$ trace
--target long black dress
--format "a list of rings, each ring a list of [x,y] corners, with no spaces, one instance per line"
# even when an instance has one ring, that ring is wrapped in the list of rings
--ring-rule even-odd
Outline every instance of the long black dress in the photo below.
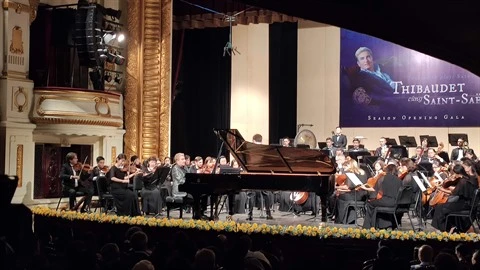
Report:
[[[366,191],[362,190],[354,191],[353,188],[355,187],[351,180],[347,178],[346,183],[347,186],[352,189],[352,191],[341,194],[337,197],[335,205],[335,223],[339,223],[350,224],[356,222],[356,213],[354,208],[348,208],[347,210],[347,205],[353,202],[357,201],[365,201]],[[365,184],[367,181],[367,174],[354,174],[359,178],[361,182]]]
[[[137,216],[141,214],[140,213],[138,202],[138,198],[136,194],[132,190],[128,188],[128,184],[111,181],[110,188],[111,186],[111,191],[117,211],[117,215]],[[119,179],[124,179],[127,173],[122,171],[115,166],[112,166],[109,173],[110,178],[115,177]]]
[[[378,180],[374,188],[377,192],[373,196],[380,192],[382,193],[381,199],[374,199],[367,201],[366,206],[366,212],[363,227],[365,228],[369,228],[373,227],[374,222],[373,218],[373,214],[376,207],[391,207],[395,205],[396,200],[400,187],[402,187],[402,182],[396,175],[388,174]],[[383,217],[381,214],[376,217],[376,222],[375,226],[378,228],[382,228],[393,227],[392,216],[387,216]]]
[[[142,209],[145,214],[151,213],[157,213],[161,210],[161,205],[160,189],[158,188],[159,180],[158,170],[154,172],[150,171],[147,169],[144,171],[148,174],[142,177],[143,182],[143,187],[141,192],[142,200]]]
[[[476,177],[472,177],[468,178],[463,176],[458,182],[454,189],[449,197],[450,203],[448,200],[446,203],[435,206],[435,210],[434,215],[432,221],[432,226],[439,230],[444,230],[449,231],[452,224],[446,224],[446,219],[447,215],[453,212],[470,209],[470,202],[474,199],[475,191],[478,187],[478,182],[476,181]],[[455,219],[454,225],[461,231],[466,231],[471,225],[469,220],[459,219]],[[455,201],[452,202],[453,198],[456,198]],[[453,219],[448,221],[454,221]]]

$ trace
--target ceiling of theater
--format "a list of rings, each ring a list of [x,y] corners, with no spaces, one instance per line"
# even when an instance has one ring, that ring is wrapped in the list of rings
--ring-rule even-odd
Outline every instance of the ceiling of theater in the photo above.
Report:
[[[288,15],[320,22],[375,36],[444,60],[460,66],[480,76],[480,13],[475,0],[454,0],[420,1],[416,0],[390,1],[375,0],[365,1],[329,0],[240,0],[234,1],[216,0],[191,0],[187,1],[221,12],[233,12],[242,10],[251,5],[264,9],[280,12]],[[174,15],[192,15],[206,12],[201,9],[184,3],[179,0],[174,0]]]

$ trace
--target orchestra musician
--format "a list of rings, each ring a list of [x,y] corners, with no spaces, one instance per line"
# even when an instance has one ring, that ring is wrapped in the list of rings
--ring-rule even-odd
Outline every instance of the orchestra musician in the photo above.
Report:
[[[161,213],[161,196],[159,186],[159,175],[160,174],[156,173],[157,169],[157,162],[156,157],[151,157],[147,159],[147,166],[142,170],[143,174],[141,175],[143,183],[143,187],[141,192],[142,202],[142,209],[143,213],[147,214],[152,213]]]
[[[200,156],[196,156],[194,160],[195,160],[194,164],[190,169],[190,173],[203,173],[203,158]]]
[[[372,227],[374,223],[373,218],[374,211],[376,207],[391,207],[395,205],[397,194],[398,196],[398,191],[402,185],[401,181],[398,177],[398,171],[396,165],[390,164],[385,167],[385,175],[378,179],[374,187],[370,187],[362,184],[361,188],[369,192],[369,200],[365,203],[366,211],[363,227],[368,229]],[[381,215],[377,215],[375,224],[377,228],[381,228],[394,227],[395,225],[391,219],[384,219]]]
[[[448,214],[453,212],[470,209],[470,204],[473,200],[475,191],[478,187],[478,183],[476,180],[472,181],[473,178],[469,177],[463,165],[457,164],[453,166],[452,174],[447,181],[446,179],[443,186],[436,188],[439,190],[447,194],[449,194],[447,202],[436,206],[432,221],[432,226],[439,231],[445,231],[456,230],[466,232],[471,226],[469,219],[461,219],[449,220],[454,222],[454,224],[446,224],[446,218]]]
[[[426,151],[425,153],[422,146],[417,146],[415,150],[415,155],[410,158],[417,163],[420,163],[422,158],[425,156],[426,156]]]
[[[337,176],[336,187],[336,195],[337,195],[335,211],[335,223],[353,224],[356,220],[356,213],[355,209],[347,208],[347,205],[354,201],[364,201],[367,193],[363,190],[354,191],[355,187],[351,180],[343,174]],[[367,181],[367,175],[365,171],[359,167],[357,162],[352,159],[347,161],[343,164],[344,172],[350,172],[355,174],[359,178],[361,182],[365,184]],[[338,179],[342,178],[343,175],[343,180]]]
[[[354,138],[352,142],[353,146],[353,147],[347,150],[350,152],[368,152],[368,150],[364,148],[361,148],[360,145],[360,140],[356,138]]]
[[[117,211],[117,215],[132,216],[136,216],[140,215],[140,211],[138,202],[138,198],[135,192],[128,188],[129,182],[130,184],[130,179],[139,173],[136,169],[135,172],[131,171],[131,168],[125,164],[127,156],[122,153],[117,156],[115,164],[111,168],[108,175],[109,175],[111,191]]]
[[[336,149],[333,145],[333,141],[332,138],[328,137],[326,139],[326,145],[328,145],[321,150],[329,150],[329,157],[334,157],[336,154]]]
[[[465,142],[464,138],[458,138],[457,142],[457,146],[459,147],[453,149],[451,153],[450,161],[461,160],[465,155],[464,142]]]
[[[282,139],[282,146],[285,147],[291,147],[290,143],[291,143],[289,138],[287,137],[286,137]]]
[[[78,159],[77,154],[73,152],[69,152],[66,156],[66,163],[63,164],[59,176],[62,182],[62,186],[63,188],[62,192],[69,197],[69,206],[70,210],[77,210],[75,205],[76,193],[81,192],[85,194],[84,198],[84,202],[80,210],[82,212],[86,212],[86,207],[89,206],[93,195],[93,189],[92,185],[87,185],[88,181],[84,181],[80,178],[81,174],[88,176],[87,172],[82,172],[83,168],[82,164],[78,163]]]
[[[386,158],[386,157],[388,150],[388,146],[386,144],[386,139],[385,137],[381,137],[379,140],[380,145],[375,151],[374,156],[377,156],[382,158]]]
[[[342,130],[341,127],[337,126],[335,132],[336,133],[332,136],[333,144],[334,147],[337,148],[345,149],[345,148],[347,144],[347,139],[346,135],[342,134]]]
[[[100,176],[105,178],[109,170],[109,167],[105,165],[105,161],[104,157],[100,156],[99,155],[96,159],[97,164],[98,165],[93,168],[89,178],[89,180],[93,182],[91,183],[96,183],[96,182]],[[97,185],[94,185],[94,190],[97,191],[93,193],[98,195],[98,191],[96,189]]]

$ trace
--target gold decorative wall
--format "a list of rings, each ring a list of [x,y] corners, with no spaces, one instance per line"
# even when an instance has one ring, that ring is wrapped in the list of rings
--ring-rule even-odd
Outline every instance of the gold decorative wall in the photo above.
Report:
[[[172,0],[146,0],[142,1],[128,0],[128,18],[127,27],[129,35],[127,49],[126,85],[124,106],[125,110],[125,153],[129,156],[134,154],[146,158],[153,155],[161,157],[168,156],[169,152],[170,119],[171,65],[172,5]]]
[[[20,187],[22,187],[23,183],[23,146],[24,145],[20,144],[18,145],[17,146],[17,151],[16,170],[16,174],[18,178],[18,182],[17,186]]]

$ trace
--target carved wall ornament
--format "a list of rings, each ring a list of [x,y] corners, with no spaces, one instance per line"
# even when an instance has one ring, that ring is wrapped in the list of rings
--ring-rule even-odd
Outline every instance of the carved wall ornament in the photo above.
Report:
[[[40,0],[29,0],[29,5],[12,1],[3,1],[3,8],[6,9],[10,9],[8,8],[14,9],[17,14],[19,14],[23,12],[28,13],[29,13],[30,20],[30,24],[36,19],[38,7]]]
[[[13,103],[15,107],[16,107],[18,112],[23,112],[25,108],[28,104],[28,97],[26,92],[24,92],[24,88],[22,87],[18,87],[17,92],[16,90],[13,96]]]
[[[23,32],[20,26],[14,26],[12,30],[12,37],[10,47],[9,49],[12,54],[16,54],[23,55],[24,51],[23,46],[23,39],[22,34]]]
[[[111,112],[110,107],[108,103],[108,99],[107,99],[103,97],[95,97],[94,100],[96,104],[95,105],[95,110],[99,116],[111,116]]]

